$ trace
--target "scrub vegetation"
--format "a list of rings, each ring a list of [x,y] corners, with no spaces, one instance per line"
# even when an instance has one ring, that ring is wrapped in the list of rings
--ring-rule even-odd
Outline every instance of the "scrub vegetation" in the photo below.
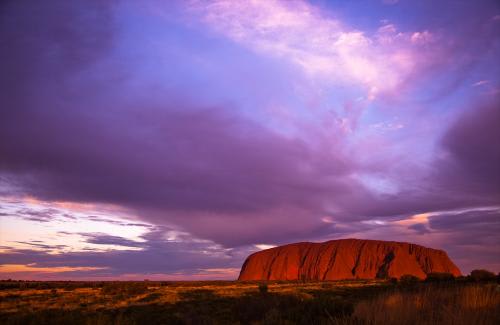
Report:
[[[500,290],[498,276],[479,270],[466,277],[453,278],[443,274],[432,274],[424,281],[407,275],[400,279],[317,282],[286,282],[282,281],[260,282],[212,281],[198,282],[161,282],[151,281],[129,282],[56,282],[0,281],[0,323],[5,324],[500,324]]]

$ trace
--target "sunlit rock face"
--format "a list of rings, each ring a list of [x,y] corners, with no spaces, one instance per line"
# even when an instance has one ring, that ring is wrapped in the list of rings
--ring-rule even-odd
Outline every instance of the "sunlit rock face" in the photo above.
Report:
[[[306,242],[290,244],[257,252],[249,256],[244,263],[240,273],[239,280],[325,280],[358,279],[399,278],[407,273],[424,279],[427,274],[435,272],[446,272],[458,276],[461,272],[444,251],[408,243],[372,240],[342,239],[319,243],[312,243]]]

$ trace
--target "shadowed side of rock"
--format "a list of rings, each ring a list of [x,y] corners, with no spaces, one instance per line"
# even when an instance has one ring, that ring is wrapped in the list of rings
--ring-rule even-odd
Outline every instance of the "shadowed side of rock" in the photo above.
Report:
[[[329,280],[352,279],[398,278],[407,273],[424,279],[428,273],[443,272],[450,273],[456,276],[461,275],[460,271],[444,251],[428,248],[418,245],[407,243],[371,240],[342,239],[319,243],[296,243],[273,248],[257,252],[249,256],[243,265],[240,273],[239,280]]]

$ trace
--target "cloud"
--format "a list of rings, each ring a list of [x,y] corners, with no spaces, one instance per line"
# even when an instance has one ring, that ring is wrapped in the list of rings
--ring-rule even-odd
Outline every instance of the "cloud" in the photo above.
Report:
[[[48,134],[42,130],[36,131],[36,125],[27,125],[25,130],[8,126],[18,123],[6,125],[0,132],[3,139],[18,138],[18,143],[1,142],[3,173],[23,186],[21,191],[44,200],[111,203],[128,207],[149,222],[160,222],[166,218],[201,228],[238,217],[243,218],[272,211],[294,214],[298,218],[307,211],[323,212],[321,206],[326,197],[337,193],[341,195],[345,188],[353,185],[343,183],[350,167],[333,154],[314,152],[299,140],[285,138],[240,117],[233,116],[224,109],[202,110],[195,112],[170,112],[142,107],[140,112],[133,108],[119,121],[115,118],[107,123],[104,118],[100,127],[94,124],[94,132],[84,139],[78,131],[92,126],[91,122],[74,111],[63,122],[55,122],[64,112],[52,113],[48,108],[42,121],[51,125],[52,132]],[[65,149],[53,151],[54,141],[59,141]],[[205,224],[199,222],[200,218],[213,221]],[[135,113],[141,115],[142,123],[135,119]],[[42,171],[39,162],[45,161]],[[129,156],[132,151],[140,155]]]
[[[8,249],[2,253],[2,266],[15,265],[29,266],[30,270],[52,270],[62,276],[59,272],[66,272],[79,271],[71,275],[77,277],[93,276],[110,277],[118,277],[130,274],[145,276],[149,274],[163,274],[182,273],[187,274],[200,272],[219,273],[224,273],[227,279],[228,274],[234,276],[233,272],[228,272],[227,268],[238,268],[247,254],[256,248],[241,248],[237,250],[225,249],[214,243],[185,238],[181,241],[170,241],[165,238],[165,230],[158,229],[143,236],[145,243],[134,242],[117,236],[109,236],[102,234],[83,234],[87,241],[99,244],[133,246],[142,248],[139,250],[112,250],[95,252],[91,251],[83,252],[65,252],[53,254],[44,251],[25,249]],[[220,270],[224,269],[225,273]]]
[[[478,240],[486,240],[485,236],[495,240],[499,244],[500,240],[493,235],[496,232],[489,232],[488,229],[497,230],[500,225],[500,208],[493,208],[487,209],[463,211],[452,213],[442,213],[434,215],[429,218],[429,225],[432,230],[448,231],[467,230],[472,233],[475,230],[482,230],[484,233],[479,236],[476,232],[471,238],[475,238]]]
[[[110,235],[102,233],[78,233],[85,238],[85,242],[93,244],[102,245],[110,245],[130,247],[144,247],[144,243],[117,236]]]
[[[48,222],[53,220],[58,217],[59,217],[59,211],[55,209],[50,208],[48,209],[39,210],[29,209],[23,209],[16,211],[15,215],[19,216],[24,219],[27,220],[35,221],[40,222]]]
[[[443,151],[440,159],[437,164],[438,169],[436,176],[445,190],[449,191],[451,195],[465,195],[469,197],[474,196],[479,200],[483,200],[487,204],[496,204],[500,198],[500,156],[500,149],[495,143],[495,139],[500,138],[500,130],[497,125],[500,120],[500,98],[496,96],[485,102],[479,103],[460,116],[448,130],[442,139],[442,145]]]
[[[69,247],[66,245],[50,245],[44,244],[40,241],[33,241],[29,242],[23,241],[16,241],[16,243],[18,243],[28,245],[47,250],[52,250],[57,249],[57,250],[65,248]]]
[[[100,216],[90,215],[86,217],[86,219],[97,222],[101,222],[120,226],[129,226],[142,227],[149,228],[153,227],[152,225],[143,223],[127,222],[112,219]]]
[[[86,272],[99,270],[101,268],[91,267],[63,267],[65,266],[57,267],[34,267],[30,265],[16,264],[4,264],[0,266],[0,274],[12,274],[16,275],[26,273],[36,274],[41,273],[51,273],[59,275],[66,273],[72,273],[78,271],[84,271]]]
[[[338,19],[305,1],[284,2],[280,1],[264,1],[238,2],[221,0],[208,3],[193,1],[189,9],[195,15],[201,15],[201,20],[214,31],[258,53],[285,60],[301,68],[307,75],[336,84],[353,83],[366,90],[366,97],[373,99],[376,93],[395,92],[415,71],[422,70],[424,65],[439,51],[436,47],[431,51],[420,46],[434,42],[437,37],[426,30],[409,33],[397,31],[395,24],[388,24],[380,28],[375,35],[370,35],[349,26]]]
[[[439,232],[448,241],[447,248],[450,255],[455,257],[456,261],[465,271],[469,271],[473,269],[483,268],[492,270],[496,272],[500,269],[500,263],[498,259],[500,255],[500,240],[496,234],[500,231],[500,207],[486,209],[463,211],[465,212],[445,213],[437,214],[429,218],[429,228],[434,232]]]
[[[428,232],[430,232],[426,225],[419,223],[411,225],[407,228],[414,230],[420,234],[430,233]]]
[[[489,80],[481,80],[472,84],[473,87],[477,87],[481,86],[486,85],[489,83]]]

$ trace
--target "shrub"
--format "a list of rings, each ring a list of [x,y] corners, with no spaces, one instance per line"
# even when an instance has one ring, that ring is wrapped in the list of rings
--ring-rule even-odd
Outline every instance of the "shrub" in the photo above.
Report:
[[[460,275],[455,278],[455,281],[461,283],[466,283],[471,281],[471,277],[470,276],[466,276]]]
[[[455,278],[453,274],[444,272],[434,272],[436,273],[431,273],[427,274],[427,276],[425,280],[427,282],[449,282],[454,281]]]
[[[137,295],[142,294],[148,292],[148,284],[143,282],[138,282],[131,285],[127,286],[127,293],[131,295]]]
[[[471,275],[470,273],[471,278],[475,281],[490,281],[495,280],[495,274],[489,271],[482,269],[478,269],[471,271]]]
[[[156,293],[152,293],[144,297],[137,301],[142,302],[151,302],[156,300],[160,298],[161,298],[162,295],[160,293],[154,292]]]
[[[102,288],[102,293],[106,295],[116,295],[120,294],[125,295],[137,295],[145,293],[148,291],[148,287],[147,283],[141,282],[110,282],[104,284]]]
[[[413,275],[408,274],[404,274],[406,275],[401,276],[399,280],[400,284],[403,285],[413,285],[419,282],[420,280],[419,278]]]
[[[266,283],[262,283],[260,284],[259,284],[258,288],[260,293],[262,294],[266,294],[268,291],[268,285]]]

